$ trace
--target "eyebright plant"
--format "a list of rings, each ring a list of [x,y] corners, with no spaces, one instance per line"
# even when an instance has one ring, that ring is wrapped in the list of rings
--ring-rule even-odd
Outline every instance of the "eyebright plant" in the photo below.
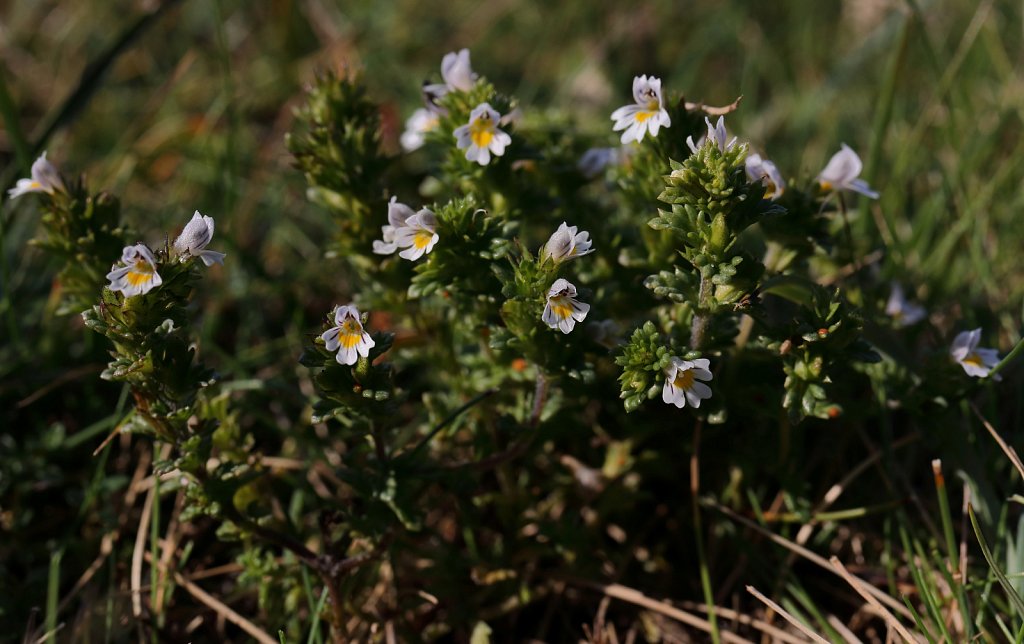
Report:
[[[676,463],[686,458],[690,434],[707,423],[721,436],[829,426],[861,400],[897,387],[909,412],[927,414],[937,398],[964,391],[998,363],[996,350],[979,348],[980,328],[920,356],[941,378],[923,379],[865,337],[869,324],[896,338],[928,320],[924,309],[906,300],[903,289],[850,264],[853,249],[844,192],[879,198],[862,178],[859,156],[845,144],[816,177],[790,175],[725,127],[738,105],[716,108],[690,103],[653,75],[633,78],[632,103],[613,111],[605,135],[588,138],[570,120],[552,120],[507,96],[471,67],[468,49],[443,57],[440,83],[427,83],[399,141],[387,141],[378,106],[359,77],[320,76],[310,88],[287,142],[314,206],[334,221],[334,235],[322,248],[337,285],[319,328],[308,328],[302,361],[313,383],[301,429],[277,443],[302,442],[304,457],[323,465],[331,485],[287,482],[263,467],[252,437],[240,437],[231,400],[218,390],[222,376],[199,361],[190,305],[207,272],[226,262],[216,247],[214,218],[195,212],[173,243],[147,245],[121,226],[116,199],[64,180],[43,154],[11,196],[38,193],[44,210],[42,246],[63,259],[63,309],[81,312],[87,326],[109,340],[112,359],[102,377],[128,385],[135,409],[119,428],[170,446],[157,472],[176,472],[189,504],[184,517],[212,516],[223,522],[222,537],[246,541],[246,574],[292,588],[286,567],[261,549],[285,550],[318,575],[327,595],[325,616],[336,642],[367,633],[348,631],[351,614],[372,622],[367,606],[386,580],[396,581],[389,611],[406,637],[441,636],[453,628],[464,634],[482,609],[531,595],[537,579],[567,571],[599,577],[606,536],[587,518],[591,500],[608,516],[627,515],[648,484],[674,482],[652,453]],[[317,501],[305,516],[283,516],[299,489]],[[672,572],[652,555],[651,571]]]

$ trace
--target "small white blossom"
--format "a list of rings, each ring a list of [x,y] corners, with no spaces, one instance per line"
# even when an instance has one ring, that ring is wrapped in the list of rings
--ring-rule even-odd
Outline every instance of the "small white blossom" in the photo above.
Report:
[[[729,140],[724,120],[724,116],[720,116],[716,124],[712,125],[710,118],[705,117],[707,129],[707,134],[695,143],[693,141],[692,136],[688,136],[686,142],[691,151],[695,153],[702,147],[707,139],[713,140],[718,148],[723,154],[733,148],[737,140],[737,136]]]
[[[557,263],[594,252],[588,231],[577,232],[577,226],[569,226],[564,221],[550,237],[541,253],[543,258],[549,258]]]
[[[374,240],[372,248],[374,253],[385,255],[394,253],[398,248],[395,238],[398,229],[404,227],[407,220],[415,214],[413,210],[407,205],[397,202],[397,197],[392,197],[388,205],[388,224],[382,227],[382,240]]]
[[[105,276],[110,282],[108,288],[112,291],[116,292],[120,291],[126,298],[144,294],[163,283],[162,279],[157,271],[156,260],[151,250],[143,244],[124,247],[121,259],[123,266],[114,268]]]
[[[981,327],[970,331],[965,331],[958,334],[955,338],[950,350],[951,357],[960,364],[968,375],[981,378],[987,377],[992,369],[1000,362],[997,349],[990,349],[978,348],[981,334]],[[994,379],[1000,380],[998,373]]]
[[[625,144],[634,140],[639,143],[649,131],[650,137],[656,137],[661,126],[667,128],[671,126],[671,119],[663,104],[661,79],[651,76],[641,75],[633,79],[633,95],[635,104],[618,108],[610,115],[614,122],[613,131],[625,130],[621,136],[621,143]]]
[[[31,192],[45,192],[50,194],[58,190],[63,191],[65,187],[57,169],[46,158],[45,150],[31,167],[31,174],[30,178],[19,179],[14,187],[8,191],[8,198],[12,199]]]
[[[603,173],[606,168],[617,163],[619,150],[617,148],[603,147],[597,147],[586,150],[577,163],[577,168],[584,177],[588,179],[592,179]]]
[[[421,147],[425,141],[425,134],[433,130],[438,126],[439,122],[438,116],[426,108],[419,108],[408,118],[405,124],[405,130],[400,137],[400,144],[404,151],[411,152]]]
[[[472,70],[469,50],[465,48],[459,51],[446,54],[442,59],[441,70],[442,77],[449,89],[467,92],[473,89],[477,76]]]
[[[902,287],[897,283],[893,283],[890,296],[887,302],[885,310],[886,314],[892,317],[897,326],[902,327],[906,327],[915,324],[923,319],[927,316],[927,311],[923,306],[908,301],[905,297]]]
[[[709,359],[700,359],[689,361],[683,360],[677,357],[672,357],[669,367],[665,370],[665,379],[662,398],[665,403],[674,405],[679,408],[683,408],[687,403],[694,408],[699,408],[702,400],[710,398],[712,394],[710,387],[701,381],[711,381],[713,376],[709,369]]]
[[[326,349],[332,352],[337,351],[336,359],[339,364],[346,365],[352,365],[356,363],[359,356],[368,357],[369,349],[375,346],[375,342],[364,329],[359,310],[352,304],[337,307],[334,312],[335,326],[329,329],[320,336],[324,340]]]
[[[773,200],[777,199],[784,193],[786,186],[783,178],[776,165],[771,161],[755,153],[750,153],[745,160],[745,169],[749,182],[762,182],[766,188],[764,197]]]
[[[468,49],[463,49],[457,52],[450,52],[443,57],[441,65],[441,73],[444,83],[425,84],[422,89],[427,109],[436,113],[443,113],[445,110],[437,105],[437,101],[451,91],[460,91],[467,92],[472,90],[478,77],[472,70],[470,62],[470,53]]]
[[[511,143],[511,136],[496,127],[501,117],[488,103],[482,103],[472,110],[468,124],[456,128],[454,132],[459,149],[466,149],[465,158],[470,161],[474,161],[483,166],[489,164],[492,152],[495,156],[503,156],[506,147]]]
[[[195,211],[193,216],[174,243],[175,250],[182,256],[186,255],[200,258],[207,268],[215,263],[223,264],[226,254],[210,250],[206,250],[206,246],[211,242],[215,227],[213,217],[203,216],[199,211]]]
[[[402,227],[396,229],[394,240],[397,247],[406,249],[399,253],[400,257],[414,261],[431,251],[440,237],[436,232],[437,222],[435,214],[428,209],[424,208],[407,219]]]
[[[833,155],[826,166],[817,178],[823,192],[830,192],[840,190],[849,190],[874,199],[879,198],[879,193],[871,189],[867,182],[859,178],[863,165],[861,160],[857,153],[843,142],[840,151]]]
[[[570,333],[577,322],[582,322],[586,317],[590,309],[590,305],[576,300],[577,290],[573,284],[564,279],[560,278],[553,283],[547,294],[545,308],[542,315],[542,319],[549,327],[558,329],[564,334]]]

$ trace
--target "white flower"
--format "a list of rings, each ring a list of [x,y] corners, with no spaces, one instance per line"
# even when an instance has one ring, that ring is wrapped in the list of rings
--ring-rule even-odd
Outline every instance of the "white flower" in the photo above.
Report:
[[[600,174],[610,165],[617,163],[618,159],[618,148],[598,147],[586,150],[577,163],[577,168],[584,177],[591,180]]]
[[[558,329],[564,334],[570,333],[577,322],[581,322],[585,319],[591,305],[574,300],[577,293],[576,287],[565,279],[559,278],[553,284],[547,294],[545,308],[542,315],[542,319],[549,327]]]
[[[419,108],[408,118],[405,124],[405,129],[400,138],[401,147],[407,152],[411,152],[421,147],[425,141],[425,134],[431,131],[437,127],[439,123],[437,115],[426,108]]]
[[[442,59],[441,70],[442,77],[449,89],[467,92],[473,89],[477,76],[472,70],[470,62],[470,51],[465,48],[459,51],[446,54]]]
[[[711,381],[713,376],[709,369],[709,359],[700,359],[688,361],[672,356],[670,365],[666,370],[662,397],[664,402],[682,408],[688,403],[695,408],[700,408],[701,400],[710,398],[712,394],[710,387],[700,381]]]
[[[45,150],[31,167],[31,177],[18,180],[15,187],[8,191],[8,198],[12,199],[31,192],[45,192],[51,194],[56,190],[64,191],[65,187],[56,168],[46,158]]]
[[[886,314],[893,318],[897,326],[902,327],[910,326],[924,319],[927,315],[926,309],[921,305],[909,302],[905,297],[902,287],[897,283],[893,283],[890,296],[887,302],[885,310]]]
[[[174,243],[175,250],[181,255],[186,255],[199,258],[208,267],[217,262],[222,265],[226,254],[205,249],[212,239],[215,227],[213,217],[203,216],[199,211],[195,211],[193,216]]]
[[[981,329],[977,328],[972,331],[965,331],[958,334],[955,338],[950,350],[951,357],[959,363],[968,375],[976,377],[987,377],[992,369],[1000,362],[997,350],[980,348],[976,347],[980,341]],[[998,373],[994,379],[1000,380]]]
[[[745,169],[749,182],[762,182],[766,188],[764,197],[773,200],[778,199],[785,191],[785,182],[776,165],[771,161],[755,153],[750,153],[745,160]]]
[[[339,364],[346,365],[352,365],[356,363],[359,356],[368,357],[369,349],[375,346],[375,342],[365,331],[361,321],[361,315],[357,308],[352,304],[337,307],[334,312],[335,326],[329,329],[320,336],[324,340],[326,349],[332,352],[337,351],[336,359]]]
[[[459,149],[466,149],[465,158],[470,161],[477,161],[481,166],[489,164],[491,152],[496,156],[502,156],[507,145],[511,144],[511,136],[496,127],[501,117],[488,103],[482,103],[471,112],[469,123],[455,129],[454,134]]]
[[[110,283],[108,287],[112,292],[120,291],[126,298],[144,294],[163,283],[162,279],[157,271],[156,260],[151,250],[143,244],[124,247],[121,259],[123,266],[112,269],[106,276]]]
[[[669,128],[672,120],[663,105],[661,79],[643,75],[633,78],[633,96],[636,104],[620,107],[612,113],[611,118],[614,122],[613,131],[625,130],[621,136],[621,143],[625,144],[633,140],[640,142],[649,131],[651,137],[655,137],[661,127]]]
[[[723,154],[733,148],[737,140],[737,136],[728,141],[728,136],[724,120],[724,116],[720,116],[716,124],[712,125],[710,118],[705,117],[707,129],[707,134],[696,143],[694,143],[691,136],[688,136],[686,142],[688,146],[693,153],[697,153],[698,149],[702,147],[707,139],[713,140],[718,148]]]
[[[838,190],[848,190],[859,193],[873,199],[879,198],[879,193],[871,189],[867,182],[859,178],[863,165],[857,153],[843,142],[840,151],[833,155],[824,169],[817,178],[823,192],[830,192]]]
[[[557,263],[594,252],[588,231],[577,232],[577,226],[569,226],[564,221],[550,237],[541,253],[543,258],[549,258]]]
[[[397,202],[397,197],[392,197],[388,205],[388,224],[381,227],[383,240],[374,240],[372,248],[374,253],[385,255],[394,253],[398,248],[395,238],[398,230],[405,226],[407,220],[416,213],[407,205]]]
[[[416,260],[431,251],[439,238],[436,232],[437,222],[434,212],[425,208],[406,219],[405,224],[395,230],[394,242],[396,246],[406,249],[399,253],[400,257],[410,260]]]
[[[470,62],[470,54],[468,49],[463,49],[457,52],[450,52],[443,57],[441,65],[442,83],[424,84],[422,90],[427,109],[435,113],[445,113],[444,109],[437,105],[437,101],[451,91],[460,91],[467,92],[472,90],[478,77],[472,70]]]

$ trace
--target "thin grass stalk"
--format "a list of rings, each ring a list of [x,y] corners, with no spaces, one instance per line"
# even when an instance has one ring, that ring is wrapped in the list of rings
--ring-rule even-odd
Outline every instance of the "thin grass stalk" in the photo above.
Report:
[[[932,461],[933,476],[939,503],[940,514],[948,561],[949,578],[953,592],[956,597],[966,631],[965,636],[969,637],[973,636],[973,629],[968,600],[963,584],[963,579],[956,579],[956,575],[959,575],[960,567],[959,549],[957,545],[945,481],[941,466],[941,460],[937,459]]]
[[[62,547],[52,552],[50,560],[48,579],[45,624],[47,644],[56,644],[56,638],[58,611],[58,605],[60,585],[60,574],[61,562],[65,549]]]
[[[720,644],[720,634],[718,629],[714,598],[704,545],[699,499],[699,459],[700,437],[702,421],[698,420],[695,427],[693,441],[693,454],[691,458],[691,504],[694,526],[695,541],[699,563],[699,568],[702,590],[708,610],[708,619],[712,641],[716,644]]]

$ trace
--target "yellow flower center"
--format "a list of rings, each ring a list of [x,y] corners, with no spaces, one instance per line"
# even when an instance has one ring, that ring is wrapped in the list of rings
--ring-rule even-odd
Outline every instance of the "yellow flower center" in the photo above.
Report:
[[[643,123],[647,120],[654,116],[655,112],[651,111],[640,111],[635,116],[635,120],[639,123]]]
[[[352,318],[347,318],[341,325],[340,344],[347,349],[354,347],[359,343],[362,333],[362,327],[359,322]]]
[[[829,192],[833,190],[833,186],[831,182],[827,181],[820,181],[820,186],[823,192]]]
[[[414,247],[418,249],[424,249],[429,245],[433,237],[433,233],[428,230],[418,230],[415,234],[413,240]]]
[[[137,260],[133,268],[126,274],[126,279],[131,286],[138,286],[150,281],[155,271],[153,267],[147,262],[143,260]]]
[[[694,383],[695,377],[692,370],[687,370],[685,371],[677,371],[675,378],[673,382],[673,386],[679,389],[686,391],[690,389]]]
[[[549,300],[552,311],[558,319],[563,320],[571,317],[573,310],[568,298],[562,295],[557,295]]]
[[[976,353],[972,353],[962,360],[963,363],[972,365],[981,368],[983,364],[981,357]]]
[[[766,180],[766,188],[764,198],[771,199],[776,195],[777,187],[771,180]]]
[[[470,136],[474,145],[483,148],[488,146],[494,136],[493,125],[489,117],[483,116],[470,123]]]

